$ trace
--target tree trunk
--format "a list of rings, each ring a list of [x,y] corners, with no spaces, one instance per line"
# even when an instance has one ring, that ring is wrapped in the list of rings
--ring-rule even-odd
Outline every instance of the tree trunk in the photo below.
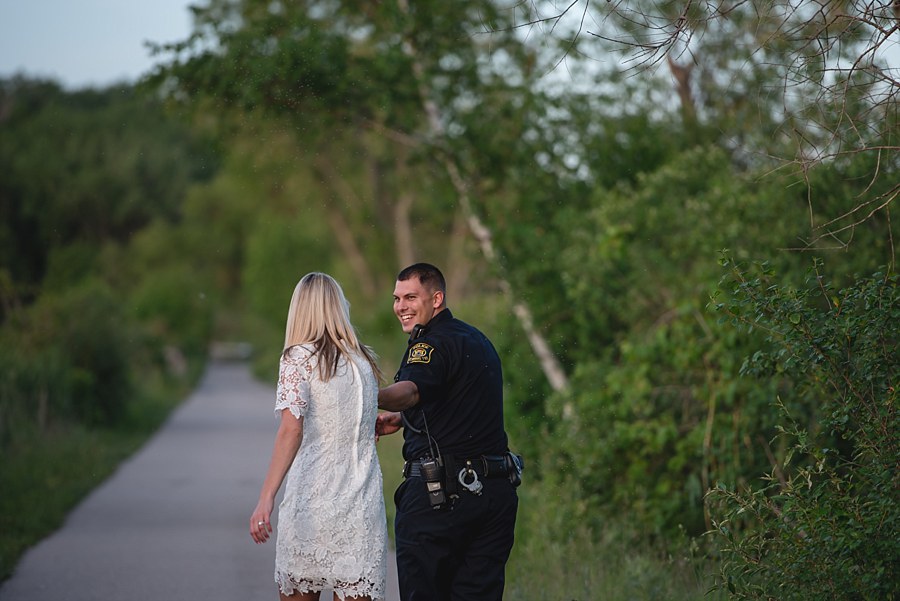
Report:
[[[447,294],[450,299],[461,297],[467,288],[470,277],[471,265],[465,251],[465,245],[467,238],[467,225],[464,215],[460,211],[455,213],[447,254],[448,270]]]
[[[454,188],[466,221],[483,254],[496,273],[501,287],[511,304],[515,315],[526,334],[534,352],[552,388],[558,392],[567,390],[568,386],[567,376],[541,334],[534,326],[530,310],[525,303],[516,300],[510,283],[503,275],[494,247],[491,233],[473,209],[467,185],[456,164],[447,155],[441,155],[440,160],[449,177]],[[406,36],[401,47],[410,60],[422,104],[426,114],[431,134],[436,138],[442,138],[445,133],[439,110],[425,85],[425,74],[416,49],[411,40]],[[398,6],[405,15],[409,15],[409,6],[407,0],[398,0]],[[564,417],[572,417],[573,410],[569,402],[564,407]]]
[[[693,68],[693,64],[681,65],[675,62],[668,53],[666,59],[671,72],[675,80],[676,88],[681,104],[681,110],[684,122],[686,126],[693,127],[696,123],[696,109],[691,88],[690,81]]]

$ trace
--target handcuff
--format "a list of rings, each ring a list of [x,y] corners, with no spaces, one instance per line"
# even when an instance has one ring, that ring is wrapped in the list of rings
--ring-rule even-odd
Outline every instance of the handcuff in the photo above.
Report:
[[[461,469],[458,474],[458,483],[477,496],[481,495],[483,485],[479,479],[478,475],[472,467],[471,461],[467,461],[466,466]]]

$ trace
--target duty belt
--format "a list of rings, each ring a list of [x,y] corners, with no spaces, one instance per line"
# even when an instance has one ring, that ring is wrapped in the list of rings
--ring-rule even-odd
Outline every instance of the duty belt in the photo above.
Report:
[[[509,469],[506,455],[481,455],[471,459],[461,459],[454,457],[452,461],[453,465],[444,465],[449,472],[453,472],[464,467],[470,467],[480,478],[508,477],[509,473]],[[405,461],[403,472],[405,478],[422,476],[421,467],[422,459]]]

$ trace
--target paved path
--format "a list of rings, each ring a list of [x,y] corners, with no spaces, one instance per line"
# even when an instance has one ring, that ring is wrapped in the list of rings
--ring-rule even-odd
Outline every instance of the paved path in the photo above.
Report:
[[[274,580],[274,541],[257,547],[249,537],[247,526],[269,458],[277,424],[272,412],[274,389],[253,380],[245,364],[213,362],[193,395],[175,411],[158,433],[72,512],[61,529],[26,552],[10,580],[0,587],[0,601],[169,601],[209,599],[220,601],[249,601],[278,599]],[[389,564],[388,601],[398,601],[396,568]]]

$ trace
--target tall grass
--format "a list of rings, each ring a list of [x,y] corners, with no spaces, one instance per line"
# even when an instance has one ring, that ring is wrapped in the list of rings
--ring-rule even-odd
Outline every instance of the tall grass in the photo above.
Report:
[[[713,563],[697,554],[693,542],[686,537],[680,540],[651,543],[634,535],[626,521],[625,515],[593,529],[578,521],[578,510],[566,497],[564,487],[526,480],[519,490],[520,501],[515,543],[507,570],[506,598],[524,601],[642,601],[684,601],[725,599],[722,594],[706,593],[712,586]]]

